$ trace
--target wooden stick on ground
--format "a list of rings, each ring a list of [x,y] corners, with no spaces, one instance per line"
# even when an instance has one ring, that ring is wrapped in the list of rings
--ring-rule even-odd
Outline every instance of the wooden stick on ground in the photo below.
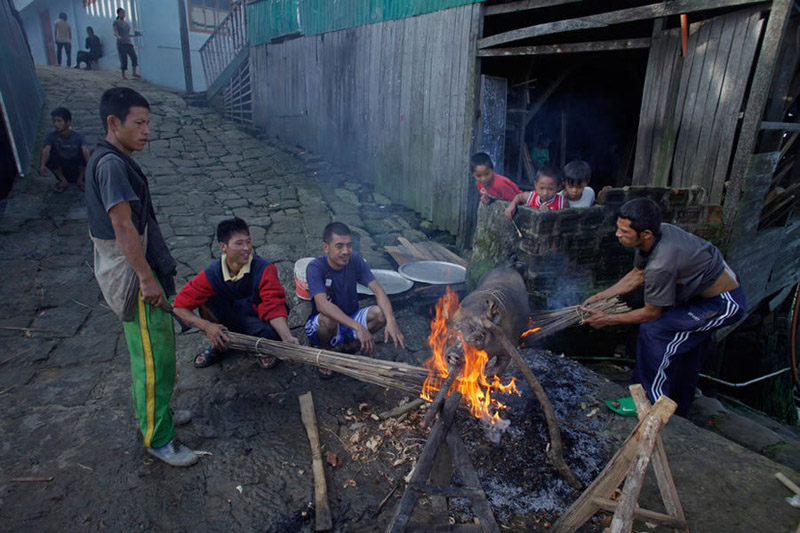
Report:
[[[423,421],[420,425],[423,430],[430,426],[441,406],[444,399],[446,398],[451,387],[461,372],[462,365],[456,365],[450,364],[448,368],[448,376],[443,382],[436,396],[430,406]]]
[[[484,327],[500,340],[505,350],[518,367],[525,377],[541,406],[547,422],[550,439],[550,447],[547,453],[549,460],[573,488],[579,489],[583,486],[563,459],[563,447],[560,434],[560,429],[551,403],[546,393],[530,367],[525,361],[517,349],[506,336],[502,329],[489,320],[483,319]]]
[[[418,408],[427,403],[425,399],[419,398],[415,399],[397,407],[393,409],[379,413],[378,417],[383,420],[394,417],[398,417],[408,412]]]
[[[10,478],[10,482],[48,482],[52,481],[55,477],[50,476],[48,477],[16,477]]]
[[[307,432],[312,452],[312,463],[315,486],[315,506],[316,512],[315,531],[326,531],[332,529],[332,519],[327,494],[327,489],[321,452],[318,430],[311,391],[299,396],[302,421]]]

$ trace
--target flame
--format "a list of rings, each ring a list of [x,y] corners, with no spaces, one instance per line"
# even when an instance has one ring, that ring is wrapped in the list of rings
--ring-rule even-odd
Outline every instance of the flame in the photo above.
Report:
[[[522,333],[520,337],[524,337],[530,334],[537,332],[541,330],[541,327],[534,327],[536,328],[529,329]]]
[[[483,371],[488,359],[487,353],[467,344],[459,332],[448,328],[447,322],[459,308],[459,301],[456,293],[448,287],[436,305],[436,313],[431,323],[431,333],[428,339],[428,343],[434,355],[423,363],[428,370],[428,376],[424,382],[421,397],[431,402],[449,373],[445,351],[449,340],[456,335],[460,338],[464,351],[464,363],[460,374],[452,388],[459,391],[468,405],[473,416],[486,420],[493,425],[501,420],[497,411],[507,407],[491,396],[491,391],[520,394],[516,387],[514,378],[505,386],[497,376],[487,377]]]

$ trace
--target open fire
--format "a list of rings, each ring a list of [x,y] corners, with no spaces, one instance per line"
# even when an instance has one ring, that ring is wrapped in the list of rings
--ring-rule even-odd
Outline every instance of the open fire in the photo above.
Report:
[[[514,377],[505,386],[497,376],[487,377],[484,372],[488,357],[487,353],[466,343],[460,332],[448,326],[448,322],[459,307],[458,295],[448,287],[445,293],[436,304],[436,313],[431,323],[431,333],[428,339],[428,343],[434,355],[423,364],[429,371],[423,386],[421,397],[431,402],[450,372],[446,355],[446,351],[457,338],[463,348],[464,363],[461,369],[461,373],[451,388],[460,392],[473,415],[491,424],[495,424],[501,421],[498,411],[507,407],[492,396],[492,392],[503,393],[515,393],[519,395]]]

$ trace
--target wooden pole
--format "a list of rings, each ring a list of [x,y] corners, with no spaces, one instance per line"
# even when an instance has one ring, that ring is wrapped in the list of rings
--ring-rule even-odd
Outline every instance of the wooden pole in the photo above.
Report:
[[[484,327],[500,340],[506,352],[524,375],[541,406],[547,422],[550,439],[550,447],[547,454],[551,463],[574,489],[579,489],[583,486],[563,459],[563,447],[558,424],[553,407],[546,393],[531,369],[514,345],[510,341],[502,330],[491,321],[483,319]]]
[[[185,0],[178,0],[179,22],[181,47],[183,67],[185,80],[185,89],[187,93],[193,93],[193,80],[191,64],[191,55],[187,22],[187,16]]]
[[[327,490],[316,419],[312,393],[309,391],[299,397],[301,413],[301,418],[307,432],[312,452],[312,462],[315,491],[315,506],[316,512],[315,531],[326,531],[332,529],[332,519],[327,494]]]

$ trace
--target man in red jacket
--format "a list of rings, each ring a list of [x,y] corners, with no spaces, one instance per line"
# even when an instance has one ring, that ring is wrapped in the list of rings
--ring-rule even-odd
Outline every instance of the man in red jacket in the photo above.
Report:
[[[278,278],[276,266],[253,253],[249,230],[246,222],[238,218],[221,221],[217,228],[217,236],[223,256],[192,279],[176,296],[174,306],[175,312],[183,321],[204,331],[213,346],[195,356],[194,366],[199,369],[217,363],[228,340],[227,331],[299,344],[298,339],[292,335],[288,325],[285,294]],[[259,358],[259,364],[266,369],[274,367],[279,360],[270,356]],[[200,308],[200,318],[192,312]]]

